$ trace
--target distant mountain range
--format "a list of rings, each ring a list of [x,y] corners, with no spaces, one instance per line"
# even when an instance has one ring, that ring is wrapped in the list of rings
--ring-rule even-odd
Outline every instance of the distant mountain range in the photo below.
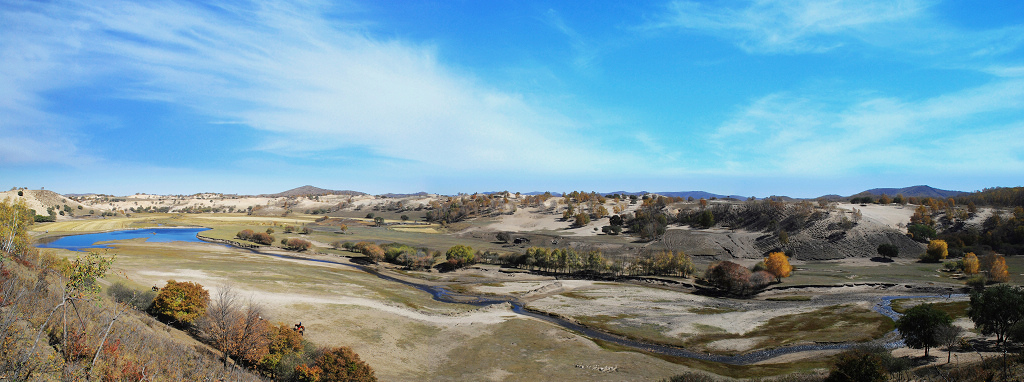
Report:
[[[905,197],[921,197],[942,198],[942,199],[959,196],[968,192],[937,189],[926,185],[915,186],[902,188],[878,188],[867,190],[851,196],[868,195],[880,196],[883,195],[895,196],[901,194]]]
[[[286,191],[274,194],[263,194],[258,196],[265,197],[288,197],[307,196],[330,195],[366,195],[366,193],[348,190],[330,190],[312,186],[310,184],[305,186],[299,187]]]
[[[876,196],[887,195],[891,197],[901,193],[904,197],[919,197],[946,198],[958,196],[967,192],[937,189],[926,185],[920,185],[904,188],[874,188],[846,197],[832,194],[820,197],[830,200],[843,200],[853,197],[871,195]],[[680,191],[654,192],[640,191],[636,192],[624,191],[601,192],[601,195],[617,194],[624,195],[634,195],[655,194],[668,197],[676,197],[700,199],[700,198],[709,199],[713,198],[720,199],[731,198],[745,201],[749,196],[716,194],[704,191]],[[366,193],[348,190],[331,190],[308,185],[275,194],[265,194],[259,196],[268,197],[287,197],[325,195],[367,195]],[[428,192],[417,192],[419,193],[403,194],[390,193],[379,195],[384,197],[395,198],[422,196],[427,196]],[[540,195],[545,193],[537,191],[524,193],[521,195]],[[560,192],[550,192],[554,196],[561,196]],[[793,199],[783,196],[784,201]],[[491,194],[496,192],[487,192],[484,194]]]

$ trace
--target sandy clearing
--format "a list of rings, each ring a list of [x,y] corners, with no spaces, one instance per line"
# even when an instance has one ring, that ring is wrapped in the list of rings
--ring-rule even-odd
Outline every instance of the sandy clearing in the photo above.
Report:
[[[497,218],[497,221],[486,226],[483,228],[496,231],[525,232],[547,230],[561,230],[569,227],[569,223],[564,221],[560,221],[561,215],[543,213],[535,209],[520,208],[514,213],[510,215],[502,215]]]
[[[201,270],[189,269],[180,269],[171,272],[157,271],[138,271],[137,274],[141,276],[147,276],[161,278],[198,280],[215,281],[224,282],[226,279],[216,276],[211,275]]]
[[[728,339],[715,341],[705,344],[706,347],[712,350],[723,351],[734,351],[743,352],[754,348],[762,341],[769,337],[760,337]]]
[[[913,214],[916,207],[915,205],[907,205],[905,206],[892,204],[888,205],[883,205],[869,204],[864,206],[856,204],[841,204],[840,208],[848,210],[854,208],[862,212],[863,219],[887,226],[894,229],[899,229],[899,225],[906,225]]]

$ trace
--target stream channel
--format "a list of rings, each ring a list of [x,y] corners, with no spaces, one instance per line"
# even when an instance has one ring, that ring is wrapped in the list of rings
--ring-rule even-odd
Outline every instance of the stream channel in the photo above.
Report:
[[[881,345],[890,349],[905,346],[895,330],[879,339],[863,343],[839,343],[795,345],[756,351],[732,356],[690,351],[684,348],[668,345],[645,342],[586,327],[561,318],[527,310],[521,301],[511,297],[506,298],[455,293],[442,286],[426,285],[386,275],[366,266],[319,259],[315,259],[262,252],[252,248],[239,248],[258,254],[295,260],[335,264],[353,267],[385,280],[410,286],[431,294],[434,300],[442,302],[468,304],[481,307],[496,304],[510,303],[514,313],[548,322],[577,333],[585,337],[611,343],[639,351],[736,365],[746,365],[763,361],[782,355],[808,351],[831,350],[841,350],[867,344]],[[206,228],[188,229],[158,228],[156,229],[117,231],[95,234],[65,236],[51,242],[39,245],[41,247],[81,250],[87,248],[108,247],[105,245],[94,245],[97,241],[120,240],[142,237],[159,242],[174,241],[200,241],[196,234]],[[886,296],[878,298],[879,302],[874,307],[875,311],[894,320],[899,318],[900,314],[891,309],[891,301],[895,299],[910,298],[936,298],[961,297],[965,295],[954,294],[946,296]]]

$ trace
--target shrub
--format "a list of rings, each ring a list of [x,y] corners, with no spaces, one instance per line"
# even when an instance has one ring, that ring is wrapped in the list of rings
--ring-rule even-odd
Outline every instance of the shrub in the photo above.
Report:
[[[881,382],[887,380],[887,372],[884,367],[882,358],[876,354],[859,349],[855,349],[838,355],[831,371],[825,381],[828,382]]]
[[[265,245],[270,245],[274,243],[274,237],[264,232],[259,232],[253,234],[253,236],[248,240],[253,242]]]
[[[576,227],[583,227],[589,224],[590,222],[590,217],[588,214],[584,213],[579,213],[575,215],[575,219],[573,225]]]
[[[158,293],[150,289],[144,290],[136,290],[131,288],[120,282],[116,282],[107,288],[107,294],[111,296],[116,302],[127,304],[141,311],[147,311],[152,305]]]
[[[978,289],[983,289],[986,283],[986,278],[981,275],[974,275],[966,278],[966,285],[973,288]]]
[[[200,284],[191,282],[177,282],[173,280],[169,280],[164,288],[160,289],[150,309],[151,313],[162,319],[188,325],[192,323],[205,313],[210,300],[209,293]]]
[[[507,232],[500,232],[496,234],[496,237],[497,241],[504,243],[508,243],[512,240],[512,236],[511,233]]]
[[[377,380],[371,367],[361,360],[357,354],[349,348],[344,346],[327,350],[317,358],[312,369],[317,369],[320,371],[319,376],[315,381],[335,381],[368,382]]]
[[[285,241],[285,248],[289,250],[302,251],[308,250],[312,247],[312,243],[308,241],[303,239],[294,238],[290,238]]]

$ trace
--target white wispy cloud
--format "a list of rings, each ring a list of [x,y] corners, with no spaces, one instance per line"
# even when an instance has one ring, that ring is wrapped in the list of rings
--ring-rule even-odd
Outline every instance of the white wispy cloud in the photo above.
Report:
[[[664,18],[651,23],[649,28],[671,28],[691,30],[718,35],[733,42],[749,52],[759,53],[814,52],[827,51],[847,43],[858,34],[879,26],[900,23],[917,16],[929,4],[916,0],[886,1],[864,0],[833,0],[829,1],[811,0],[759,0],[730,2],[723,6],[701,2],[681,0],[669,4],[667,13]]]
[[[1020,122],[1010,123],[1001,121],[1024,121],[1019,111],[1024,104],[1024,81],[1013,79],[994,83],[922,100],[905,100],[897,98],[852,96],[839,100],[824,95],[781,93],[764,96],[738,111],[734,117],[717,128],[709,138],[716,147],[722,167],[712,171],[751,175],[770,173],[806,176],[821,176],[892,170],[932,173],[937,169],[964,174],[980,173],[1005,174],[1024,172],[1024,141],[1014,138],[1023,135]]]
[[[252,129],[269,133],[257,149],[287,155],[351,148],[365,149],[377,156],[453,170],[478,170],[499,167],[544,172],[552,170],[551,163],[561,163],[559,171],[587,171],[595,166],[612,166],[622,160],[612,153],[596,153],[586,138],[574,132],[577,122],[531,103],[527,96],[494,89],[472,75],[444,66],[431,46],[374,37],[365,29],[323,16],[319,3],[246,3],[236,6],[211,7],[172,1],[146,2],[72,2],[57,4],[31,4],[24,9],[3,11],[3,19],[19,26],[3,33],[5,51],[27,51],[20,57],[2,59],[5,82],[11,83],[0,111],[19,114],[0,123],[0,129],[28,140],[38,136],[35,131],[17,134],[17,125],[34,125],[56,116],[40,99],[40,92],[72,85],[57,74],[77,69],[76,81],[107,88],[102,91],[108,96],[163,102],[188,108],[215,121],[231,121],[241,135]],[[67,133],[54,126],[54,134]]]

